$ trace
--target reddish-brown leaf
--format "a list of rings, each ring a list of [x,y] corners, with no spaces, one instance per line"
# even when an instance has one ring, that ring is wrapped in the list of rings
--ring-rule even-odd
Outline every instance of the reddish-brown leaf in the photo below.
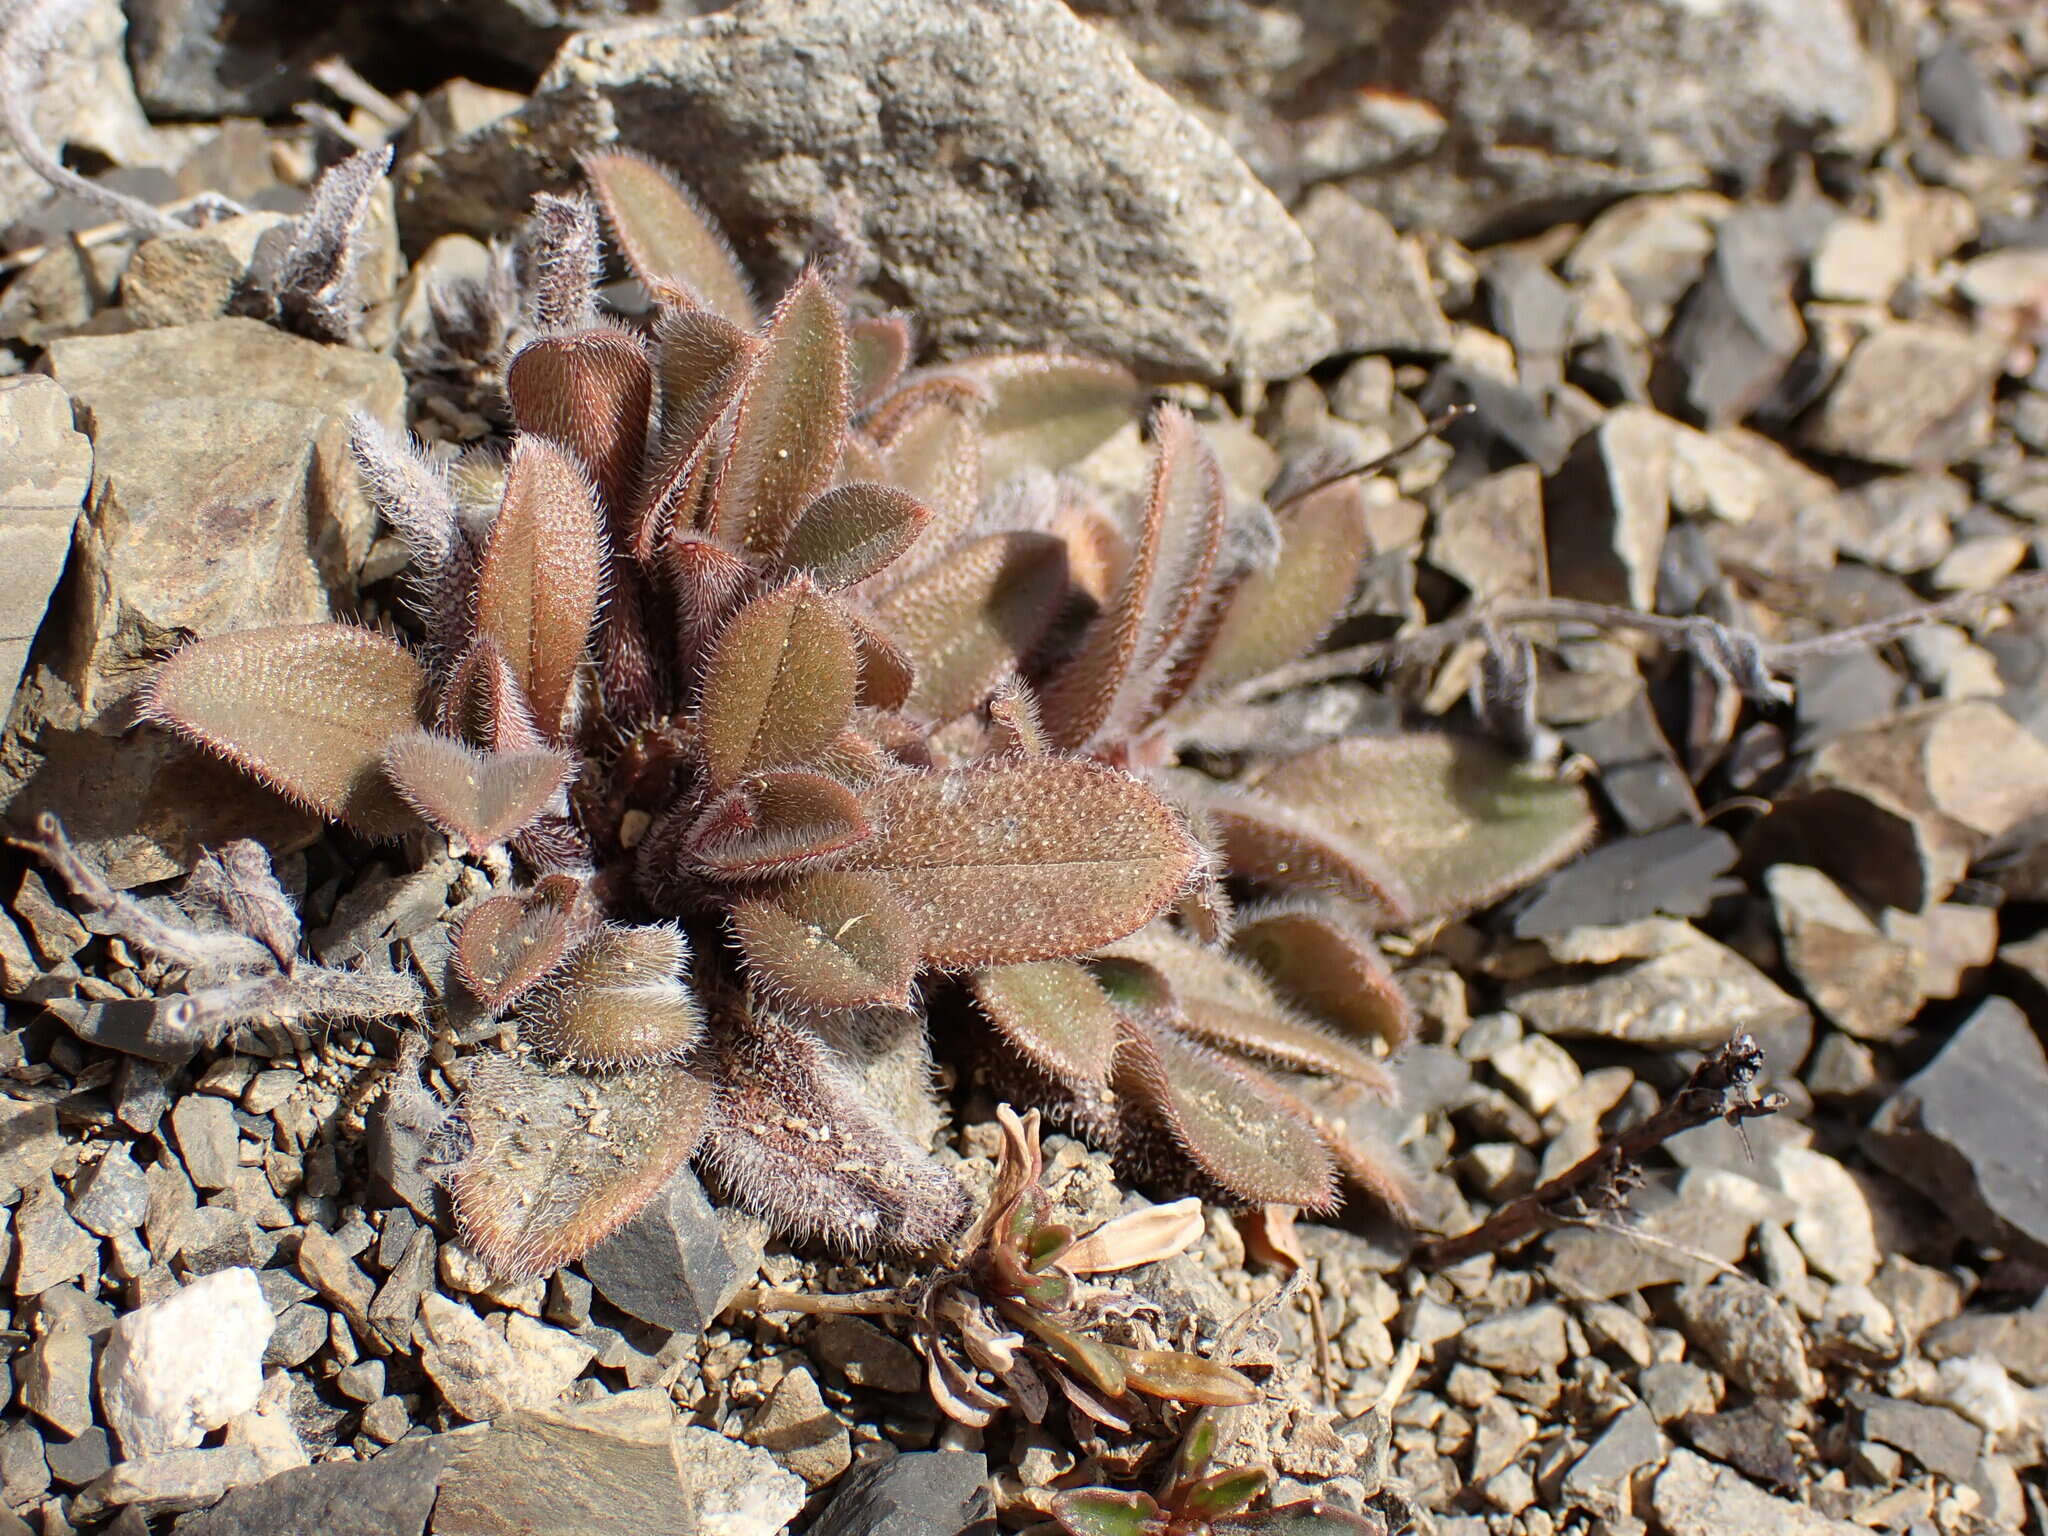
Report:
[[[1072,758],[1000,759],[945,773],[911,773],[875,784],[862,797],[876,834],[845,854],[843,867],[883,873],[922,929],[926,959],[947,968],[1030,962],[1083,954],[1143,925],[1165,907],[1199,864],[1200,853],[1173,811],[1139,781],[1113,770]]]
[[[651,469],[639,499],[634,554],[643,561],[650,558],[654,531],[665,516],[688,520],[694,513],[683,490],[701,471],[712,431],[739,393],[759,347],[752,337],[707,310],[662,309],[654,326],[654,370],[659,387],[660,409]]]
[[[1276,906],[1246,911],[1232,937],[1232,948],[1261,968],[1285,996],[1314,1013],[1398,1048],[1414,1035],[1413,1009],[1370,938],[1337,914],[1299,906]]]
[[[653,371],[642,343],[631,334],[603,325],[575,331],[541,336],[524,345],[505,368],[505,388],[515,421],[523,432],[540,434],[569,450],[604,494],[607,519],[623,518],[631,506],[644,450],[653,388]]]
[[[616,239],[634,273],[650,287],[679,286],[732,325],[751,331],[757,323],[751,286],[723,234],[694,197],[662,165],[633,151],[615,148],[585,154],[580,161],[598,197]]]
[[[1107,996],[1084,967],[1066,959],[992,967],[976,972],[969,980],[977,1002],[1008,1043],[1069,1091],[1084,1095],[1101,1095],[1108,1087],[1119,1034],[1116,1011]]]
[[[216,752],[284,794],[373,838],[390,838],[419,824],[383,774],[383,752],[392,739],[422,725],[427,678],[415,658],[394,640],[368,630],[330,624],[253,629],[215,636],[185,646],[162,663],[151,677],[142,701],[143,715]]]
[[[1488,741],[1445,733],[1417,733],[1393,736],[1349,738],[1281,763],[1257,782],[1260,799],[1290,805],[1298,818],[1353,846],[1372,848],[1412,894],[1412,917],[1448,916],[1487,904],[1558,866],[1586,844],[1596,827],[1585,788],[1520,762]]]
[[[515,446],[498,515],[493,524],[478,583],[477,630],[507,659],[544,734],[558,740],[566,723],[576,675],[595,619],[603,576],[602,537],[590,488],[572,461],[551,441],[528,437]]]
[[[1135,416],[1146,394],[1131,373],[1119,365],[1088,357],[1015,353],[968,360],[947,365],[946,372],[973,380],[994,394],[994,403],[982,423],[988,484],[997,485],[1028,469],[1061,470],[1085,457]]]
[[[771,876],[790,872],[792,867],[848,848],[871,833],[855,792],[845,784],[821,774],[798,771],[778,771],[746,778],[707,807],[690,829],[686,842],[689,858],[702,869],[727,878]]]
[[[1039,719],[1035,696],[1021,680],[1012,678],[1000,685],[989,701],[988,751],[990,755],[1042,756],[1051,751]]]
[[[568,906],[535,894],[508,893],[486,899],[471,910],[455,934],[454,965],[464,983],[494,1014],[512,1002],[555,968],[566,955],[572,931]]]
[[[489,751],[514,752],[542,746],[545,742],[519,681],[506,657],[488,636],[479,636],[463,655],[451,673],[440,700],[436,726],[443,733]]]
[[[889,592],[875,604],[878,617],[911,657],[917,676],[907,704],[915,713],[941,722],[979,707],[999,680],[1015,671],[1039,648],[1058,616],[1068,587],[1064,545],[1043,534],[1008,532],[981,539]]]
[[[932,519],[931,510],[907,492],[881,484],[857,483],[832,488],[811,502],[797,518],[778,557],[782,566],[806,573],[823,588],[833,591],[863,581],[885,568],[911,547]]]
[[[1242,877],[1334,894],[1362,904],[1376,922],[1390,924],[1414,916],[1414,901],[1396,872],[1374,847],[1346,834],[1335,821],[1273,794],[1221,785],[1193,773],[1175,773],[1171,780],[1175,793],[1200,811],[1217,832],[1231,873]]]
[[[770,893],[732,904],[731,923],[751,976],[771,999],[801,1008],[820,1010],[907,1005],[919,955],[919,940],[908,914],[883,880],[868,875],[823,871],[799,877]]]
[[[800,578],[743,606],[723,630],[706,666],[697,714],[700,744],[711,783],[722,787],[757,769],[805,764],[819,757],[835,740],[851,716],[858,678],[858,658],[852,629],[838,609],[809,582]]]
[[[1325,1212],[1336,1205],[1335,1175],[1329,1151],[1297,1101],[1258,1075],[1133,1013],[1124,1017],[1125,1039],[1118,1058],[1117,1088],[1129,1111],[1141,1108],[1157,1116],[1184,1157],[1230,1196],[1248,1203],[1282,1203]],[[1134,1140],[1141,1140],[1148,1126],[1126,1122]]]
[[[841,611],[852,627],[859,660],[859,679],[856,701],[865,710],[898,711],[907,701],[916,683],[916,671],[908,654],[858,606],[849,604]]]
[[[1125,737],[1149,722],[1191,620],[1207,591],[1224,530],[1225,505],[1221,471],[1208,444],[1185,411],[1167,405],[1155,417],[1155,457],[1140,528],[1114,596],[1084,634],[1079,650],[1049,685],[1041,702],[1049,735],[1059,745],[1078,749],[1105,735]]]
[[[933,509],[936,518],[929,536],[933,557],[947,549],[966,529],[982,503],[983,483],[979,422],[987,401],[976,394],[952,390],[926,393],[911,407],[894,414],[882,446],[885,478]],[[912,559],[911,571],[928,564],[931,557]]]
[[[484,752],[449,736],[414,730],[394,739],[384,751],[385,770],[403,797],[421,816],[447,834],[463,839],[471,850],[481,851],[510,837],[537,819],[567,782],[573,765],[564,753],[543,747],[507,752]]]
[[[1369,547],[1363,494],[1356,480],[1347,480],[1314,493],[1278,515],[1282,543],[1274,565],[1252,572],[1232,590],[1213,630],[1189,694],[1192,699],[1207,698],[1306,654],[1322,641],[1340,617],[1357,583],[1359,566]]]
[[[732,442],[714,493],[713,528],[727,543],[763,556],[775,554],[801,510],[832,484],[848,420],[848,360],[843,307],[818,272],[806,270],[777,308],[738,408]]]
[[[665,556],[674,621],[677,662],[686,674],[695,675],[708,648],[744,599],[758,589],[758,579],[743,559],[706,538],[672,535]]]
[[[543,1065],[529,1057],[493,1053],[471,1057],[459,1111],[472,1143],[451,1177],[454,1207],[464,1244],[499,1277],[516,1278],[544,1274],[580,1256],[637,1212],[690,1156],[703,1136],[710,1095],[706,1085],[688,1069],[664,1065],[599,1076]]]
[[[856,411],[870,406],[897,383],[913,351],[913,335],[910,316],[901,310],[856,318],[849,326],[850,399]]]
[[[869,1103],[848,1065],[812,1031],[755,1007],[746,1018],[724,1021],[714,1034],[707,1065],[718,1086],[712,1129],[703,1162],[718,1183],[740,1205],[767,1217],[793,1240],[819,1239],[844,1252],[918,1252],[953,1237],[967,1220],[968,1200],[958,1181]]]
[[[689,959],[689,945],[678,927],[605,925],[575,947],[563,963],[525,997],[520,1006],[520,1039],[556,1058],[584,1067],[638,1067],[679,1059],[696,1043],[702,1031],[703,1009],[682,978]]]

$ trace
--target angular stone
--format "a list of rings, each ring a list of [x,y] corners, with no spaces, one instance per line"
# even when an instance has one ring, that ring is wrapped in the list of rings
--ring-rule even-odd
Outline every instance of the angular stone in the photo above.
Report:
[[[125,1459],[77,1495],[72,1512],[75,1517],[91,1519],[110,1509],[134,1507],[146,1517],[197,1508],[215,1503],[228,1490],[261,1481],[265,1474],[261,1460],[254,1450],[241,1446],[173,1451]]]
[[[617,141],[677,167],[756,262],[792,273],[815,229],[851,215],[881,265],[880,280],[918,314],[925,335],[943,351],[1058,346],[1114,357],[1167,377],[1292,376],[1331,350],[1331,326],[1315,301],[1312,248],[1279,203],[1215,135],[1139,75],[1118,47],[1053,0],[983,0],[911,9],[883,0],[820,7],[789,0],[762,0],[694,22],[578,36],[564,45],[527,107],[480,130],[438,157],[402,168],[401,195],[409,238],[419,242],[456,228],[490,233],[523,216],[536,189],[563,190],[574,169],[563,149]]]
[[[266,233],[288,222],[282,214],[258,212],[230,218],[204,228],[145,239],[139,246],[124,273],[121,288],[122,310],[137,328],[149,328],[195,324],[222,316],[247,280],[259,241]]]
[[[825,1406],[814,1374],[801,1366],[789,1369],[748,1424],[743,1437],[747,1443],[769,1450],[785,1468],[802,1478],[813,1490],[836,1479],[851,1464],[852,1452],[848,1429]]]
[[[1679,1450],[1672,1454],[1652,1489],[1652,1507],[1667,1536],[1727,1536],[1734,1532],[1771,1532],[1775,1536],[1860,1536],[1865,1527],[1832,1518],[1804,1506],[1763,1493],[1731,1469],[1709,1461],[1691,1451]]]
[[[1969,1481],[1983,1446],[1983,1433],[1967,1419],[1945,1408],[1899,1400],[1854,1390],[1847,1396],[1865,1438],[1896,1447],[1929,1471],[1958,1484]]]
[[[264,1364],[290,1367],[303,1364],[328,1340],[330,1328],[329,1314],[318,1307],[299,1301],[288,1306],[277,1315],[275,1328],[265,1350]]]
[[[297,1256],[297,1266],[300,1273],[321,1295],[338,1307],[360,1332],[368,1329],[368,1312],[376,1293],[376,1286],[357,1266],[333,1235],[316,1223],[309,1223],[304,1229]]]
[[[1924,473],[1881,477],[1841,493],[1834,503],[1843,554],[1897,574],[1910,575],[1932,568],[1948,554],[1955,544],[1954,526],[1971,504],[1970,488],[1952,475]]]
[[[1927,1196],[1954,1226],[1983,1242],[2048,1263],[2048,1166],[2037,1152],[2048,1143],[2048,1058],[2022,1012],[2006,998],[1992,997],[1968,1017],[1937,1056],[1883,1106],[1865,1133],[1864,1145],[1871,1158]]]
[[[112,1466],[111,1444],[105,1429],[94,1425],[69,1441],[50,1440],[45,1443],[45,1456],[53,1481],[73,1489],[83,1487],[106,1473]]]
[[[1910,947],[1891,939],[1822,872],[1801,865],[1777,864],[1766,871],[1765,880],[1783,940],[1785,961],[1816,1008],[1835,1025],[1858,1039],[1884,1040],[1904,1029],[1917,1014],[1923,1001],[1920,960]]]
[[[147,1210],[148,1182],[124,1145],[116,1144],[72,1182],[69,1207],[73,1220],[104,1238],[140,1227]]]
[[[380,1288],[376,1292],[367,1311],[368,1326],[394,1351],[403,1351],[410,1337],[420,1302],[434,1281],[436,1254],[432,1230],[422,1226],[414,1232]]]
[[[131,688],[163,649],[183,635],[329,617],[328,586],[346,583],[367,550],[375,523],[347,452],[347,413],[360,409],[390,424],[400,420],[405,382],[392,359],[295,338],[254,320],[226,319],[131,334],[60,339],[49,348],[49,371],[70,392],[94,447],[92,500],[76,546],[77,606],[67,617],[70,641],[58,668],[89,720]]]
[[[65,1144],[57,1129],[56,1112],[51,1103],[0,1096],[0,1203],[9,1202],[20,1192],[48,1175]]]
[[[225,1100],[208,1095],[192,1094],[180,1100],[171,1111],[171,1126],[186,1173],[196,1187],[210,1191],[224,1188],[231,1184],[239,1163],[239,1130],[230,1105]]]
[[[1650,1411],[1639,1404],[1614,1416],[1588,1451],[1567,1472],[1560,1489],[1569,1505],[1598,1514],[1625,1517],[1633,1507],[1632,1483],[1659,1468],[1666,1444]]]
[[[199,1278],[167,1298],[121,1316],[114,1325],[99,1365],[100,1396],[106,1417],[127,1457],[146,1456],[198,1445],[204,1434],[256,1406],[263,1384],[261,1362],[275,1322],[252,1270],[230,1269]]]
[[[71,403],[63,388],[47,376],[26,374],[0,380],[0,556],[9,577],[0,587],[0,694],[10,701],[26,666],[29,650],[70,552],[73,530],[91,484],[92,448],[89,439],[73,428]]]
[[[1544,941],[1553,959],[1563,965],[1598,967],[1587,979],[1539,980],[1511,989],[1510,1005],[1536,1030],[1554,1037],[1612,1039],[1656,1049],[1707,1048],[1745,1031],[1765,1036],[1805,1017],[1805,1010],[1745,959],[1681,921],[1649,919],[1615,928],[1587,928]]]
[[[1712,1412],[1698,1412],[1687,1416],[1674,1427],[1696,1451],[1729,1465],[1747,1477],[1781,1492],[1796,1489],[1801,1481],[1801,1461],[1787,1437],[1783,1404],[1770,1399]]]
[[[323,1536],[421,1536],[433,1506],[437,1484],[449,1459],[453,1437],[440,1435],[409,1439],[368,1460],[331,1461],[284,1471],[256,1485],[235,1489],[211,1509],[179,1519],[177,1536],[269,1536],[289,1530],[317,1531]]]
[[[1431,564],[1464,584],[1479,601],[1500,598],[1529,599],[1548,596],[1548,576],[1544,539],[1544,497],[1541,473],[1532,465],[1518,465],[1480,479],[1449,499],[1436,515],[1427,554]]]
[[[979,1452],[941,1451],[877,1457],[864,1462],[840,1482],[832,1499],[811,1526],[811,1536],[868,1536],[885,1532],[892,1536],[981,1536],[994,1527],[993,1500],[989,1490],[987,1459]]]
[[[2008,1313],[1969,1312],[1930,1326],[1919,1343],[1928,1359],[1938,1362],[1982,1356],[1996,1360],[2018,1380],[2034,1388],[2048,1387],[2048,1310],[2038,1308]]]
[[[1992,389],[2003,369],[2006,348],[1997,339],[1926,323],[1899,323],[1878,330],[1856,346],[1831,390],[1803,428],[1803,441],[1817,451],[1908,468],[1951,464],[1989,443],[1992,425]]]
[[[1671,441],[1666,419],[1644,407],[1620,406],[1575,447],[1562,469],[1544,487],[1550,589],[1561,596],[1648,610],[1654,607],[1658,565],[1670,517]]]
[[[1866,1285],[1875,1275],[1882,1255],[1870,1204],[1856,1178],[1839,1161],[1807,1148],[1783,1145],[1770,1154],[1770,1175],[1797,1207],[1790,1233],[1811,1266],[1829,1279],[1843,1285]]]
[[[15,1365],[21,1404],[67,1441],[84,1433],[93,1425],[93,1368],[97,1344],[113,1321],[110,1311],[67,1285],[42,1292],[35,1309],[36,1340]]]
[[[702,1333],[754,1274],[760,1259],[757,1245],[744,1275],[735,1254],[753,1226],[745,1217],[714,1209],[691,1170],[684,1168],[637,1214],[583,1257],[580,1268],[599,1293],[623,1313],[671,1331],[693,1336]]]
[[[1735,865],[1740,853],[1732,839],[1717,829],[1682,824],[1665,827],[1646,836],[1614,840],[1573,861],[1538,888],[1532,900],[1515,915],[1513,927],[1518,938],[1561,933],[1588,926],[1617,926],[1657,915],[1703,917],[1723,883],[1719,878]],[[1613,788],[1603,776],[1603,787]]]
[[[454,1413],[472,1421],[490,1420],[517,1409],[543,1406],[553,1401],[594,1356],[594,1348],[565,1333],[513,1313],[503,1336],[469,1309],[437,1292],[428,1292],[420,1306],[416,1331],[422,1366]]]
[[[1753,1396],[1807,1402],[1819,1397],[1825,1382],[1807,1361],[1805,1340],[1797,1319],[1766,1288],[1746,1278],[1727,1275],[1708,1285],[1681,1287],[1674,1300],[1685,1334],[1716,1361],[1733,1384]]]
[[[1794,224],[1773,209],[1747,207],[1722,221],[1706,272],[1675,319],[1666,338],[1671,389],[1713,430],[1744,420],[1766,398],[1805,345],[1806,329],[1791,293],[1798,270],[1806,255]]]
[[[1316,291],[1336,329],[1334,351],[1352,353],[1416,353],[1441,356],[1450,349],[1451,331],[1433,290],[1426,260],[1418,246],[1402,237],[1385,217],[1339,188],[1328,184],[1313,189],[1295,211],[1295,219],[1314,248]]]
[[[14,1211],[12,1281],[13,1294],[24,1300],[81,1275],[94,1265],[99,1255],[99,1240],[71,1219],[65,1209],[63,1198],[47,1175],[25,1184],[22,1199]]]
[[[1468,1325],[1459,1336],[1459,1353],[1466,1362],[1507,1375],[1532,1376],[1547,1366],[1560,1366],[1567,1356],[1566,1313],[1558,1303],[1546,1302],[1518,1309]]]

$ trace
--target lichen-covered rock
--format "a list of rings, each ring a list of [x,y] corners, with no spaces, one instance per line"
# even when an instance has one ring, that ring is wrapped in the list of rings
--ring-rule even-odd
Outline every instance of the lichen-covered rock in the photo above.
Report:
[[[729,11],[680,24],[584,34],[563,47],[529,107],[398,173],[408,239],[416,245],[450,229],[494,230],[523,216],[533,191],[574,181],[573,152],[595,141],[637,147],[677,167],[756,264],[786,276],[825,229],[849,231],[878,265],[880,283],[915,311],[925,334],[944,351],[1061,345],[1116,358],[1162,376],[1289,376],[1331,348],[1331,324],[1316,303],[1312,252],[1304,235],[1225,143],[1139,74],[1117,46],[1053,0],[865,0],[823,7],[791,0],[748,0]]]

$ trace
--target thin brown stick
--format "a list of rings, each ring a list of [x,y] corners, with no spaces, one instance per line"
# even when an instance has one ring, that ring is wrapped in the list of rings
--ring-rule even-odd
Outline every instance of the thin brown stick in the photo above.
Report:
[[[1474,1256],[1495,1251],[1572,1219],[1572,1208],[1598,1192],[1614,1203],[1643,1158],[1676,1134],[1719,1120],[1732,1124],[1776,1112],[1787,1103],[1782,1094],[1755,1095],[1754,1089],[1764,1067],[1763,1051],[1753,1036],[1739,1033],[1696,1066],[1686,1083],[1648,1118],[1608,1140],[1580,1162],[1527,1195],[1506,1204],[1472,1231],[1424,1244],[1417,1256],[1433,1269],[1447,1267]]]
[[[736,1295],[731,1305],[744,1310],[842,1315],[912,1316],[916,1311],[900,1290],[892,1289],[844,1294],[813,1294],[772,1287],[750,1287]]]

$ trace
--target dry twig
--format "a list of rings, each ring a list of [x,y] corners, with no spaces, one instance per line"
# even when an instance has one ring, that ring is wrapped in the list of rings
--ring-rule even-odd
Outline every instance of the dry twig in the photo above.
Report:
[[[1472,1231],[1424,1244],[1418,1255],[1431,1268],[1441,1268],[1512,1245],[1536,1233],[1569,1222],[1591,1205],[1619,1205],[1637,1175],[1641,1160],[1673,1136],[1719,1119],[1732,1125],[1782,1109],[1787,1101],[1781,1093],[1757,1095],[1754,1090],[1764,1065],[1763,1051],[1754,1037],[1745,1033],[1735,1036],[1703,1060],[1680,1089],[1649,1117],[1606,1141],[1576,1165],[1526,1195],[1506,1204]]]

